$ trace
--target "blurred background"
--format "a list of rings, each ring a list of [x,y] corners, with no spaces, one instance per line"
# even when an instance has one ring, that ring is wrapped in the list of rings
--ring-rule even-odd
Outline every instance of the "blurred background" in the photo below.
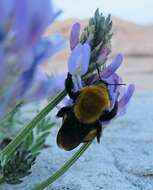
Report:
[[[94,12],[96,8],[100,8],[103,13],[107,14],[111,13],[113,17],[114,16],[117,17],[134,22],[138,24],[153,24],[153,10],[152,12],[153,5],[153,1],[149,0],[127,0],[129,1],[115,0],[78,0],[75,2],[71,0],[54,0],[54,4],[58,9],[60,7],[63,11],[63,13],[59,19],[78,18],[87,18],[91,16],[92,16],[92,12]]]
[[[106,16],[111,12],[113,23],[113,28],[112,49],[112,53],[108,62],[109,63],[114,56],[119,52],[124,54],[125,58],[124,60],[124,64],[119,71],[122,76],[127,83],[134,83],[138,92],[146,90],[153,91],[153,75],[153,27],[153,1],[147,0],[130,0],[126,1],[118,0],[79,0],[75,1],[69,0],[54,0],[54,4],[55,8],[64,10],[63,12],[59,17],[58,21],[47,30],[47,34],[56,33],[60,33],[68,39],[69,37],[71,27],[73,23],[77,21],[81,22],[82,28],[87,25],[89,17],[92,17],[96,9],[99,8]],[[67,48],[59,55],[52,60],[52,64],[49,64],[49,72],[66,72],[67,68],[66,61],[69,55],[69,44],[67,44]]]

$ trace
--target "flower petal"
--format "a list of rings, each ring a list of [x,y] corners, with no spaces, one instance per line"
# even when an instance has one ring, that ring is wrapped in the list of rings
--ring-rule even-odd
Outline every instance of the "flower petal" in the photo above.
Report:
[[[80,23],[75,23],[72,27],[70,35],[70,46],[71,50],[75,48],[75,47],[79,42],[80,27]]]
[[[68,63],[68,70],[70,74],[75,75],[82,75],[86,73],[87,72],[90,58],[90,46],[86,43],[82,45],[80,42],[73,50],[69,58]]]
[[[70,74],[74,75],[76,71],[77,67],[78,57],[79,59],[82,49],[82,45],[79,43],[74,49],[71,54],[68,60],[68,70]]]
[[[120,66],[123,60],[123,55],[122,54],[118,54],[110,65],[103,71],[101,76],[102,78],[106,78],[110,77],[114,72],[115,74],[115,72]]]
[[[135,90],[135,86],[132,84],[130,85],[129,85],[126,91],[123,95],[118,102],[118,109],[119,115],[124,113],[126,109],[126,106],[130,100]]]
[[[63,75],[56,74],[56,76],[49,76],[45,74],[47,73],[42,73],[42,70],[39,68],[36,74],[30,89],[27,92],[24,97],[24,101],[29,102],[34,101],[38,101],[44,98],[51,98],[56,95],[56,94],[64,89],[65,76]]]
[[[0,30],[3,30],[5,26],[5,25],[9,20],[10,18],[11,20],[10,16],[13,6],[13,1],[11,0],[0,0]]]
[[[107,86],[109,87],[108,88],[110,97],[111,105],[110,110],[111,110],[115,103],[119,95],[120,90],[121,86],[117,84],[121,83],[121,78],[115,73],[111,75],[112,76],[108,78],[105,80],[108,84],[112,84]]]
[[[111,51],[109,48],[105,47],[101,49],[100,54],[97,61],[99,63],[103,63],[107,58],[107,57]]]
[[[90,58],[90,54],[91,50],[89,44],[87,43],[86,42],[83,46],[83,53],[82,51],[83,55],[82,57],[83,57],[81,68],[81,75],[83,75],[87,72],[89,64]]]
[[[55,35],[51,37],[47,37],[40,39],[40,41],[33,47],[34,59],[38,61],[41,61],[48,58],[52,56],[61,50],[65,47],[66,42],[65,38],[64,38],[60,35]]]
[[[10,88],[7,93],[8,93],[8,95],[10,99],[11,100],[17,101],[15,100],[20,99],[21,99],[29,88],[30,88],[34,79],[35,75],[36,72],[39,64],[38,63],[33,61],[32,65],[26,70],[23,72],[22,72],[20,76],[18,76],[17,80],[14,82],[12,84]]]
[[[15,21],[14,25],[16,32],[16,39],[18,42],[17,46],[28,46],[33,44],[40,36],[56,15],[53,11],[53,8],[50,0],[37,0],[37,2],[34,0],[15,0]]]

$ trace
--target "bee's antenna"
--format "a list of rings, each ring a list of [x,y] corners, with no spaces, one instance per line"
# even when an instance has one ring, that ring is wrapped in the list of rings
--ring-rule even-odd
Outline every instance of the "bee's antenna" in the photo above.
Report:
[[[110,85],[119,86],[123,85],[123,86],[127,84],[122,83],[114,84],[108,83],[102,80],[100,74],[100,68],[98,67],[98,63],[96,61],[96,67],[98,74],[99,80],[104,82],[105,83],[107,84],[105,85]]]
[[[106,84],[108,85],[112,85],[116,86],[123,85],[127,85],[123,83],[114,84],[108,83]]]

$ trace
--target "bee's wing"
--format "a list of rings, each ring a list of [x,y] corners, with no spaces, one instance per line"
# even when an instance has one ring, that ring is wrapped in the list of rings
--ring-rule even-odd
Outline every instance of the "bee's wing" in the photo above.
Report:
[[[83,138],[80,132],[79,127],[75,126],[75,124],[74,122],[72,126],[71,123],[71,122],[64,121],[62,126],[59,131],[57,137],[57,143],[59,147],[65,150],[69,151],[77,147],[83,140]]]

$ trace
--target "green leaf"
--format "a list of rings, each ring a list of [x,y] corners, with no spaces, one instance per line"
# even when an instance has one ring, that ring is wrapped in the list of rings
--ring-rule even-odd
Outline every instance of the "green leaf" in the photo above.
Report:
[[[27,137],[23,143],[22,147],[26,150],[28,150],[33,143],[34,141],[34,134],[32,130],[29,135]]]
[[[8,161],[5,161],[5,164],[1,165],[1,173],[5,182],[9,184],[18,184],[22,182],[22,178],[26,176],[31,174],[31,168],[34,163],[35,159],[35,158],[31,153],[30,151],[24,150],[22,150],[21,148],[17,150]]]
[[[42,148],[43,148],[44,140],[40,141],[40,142],[35,144],[31,149],[32,156],[33,154],[34,156],[39,154]]]

